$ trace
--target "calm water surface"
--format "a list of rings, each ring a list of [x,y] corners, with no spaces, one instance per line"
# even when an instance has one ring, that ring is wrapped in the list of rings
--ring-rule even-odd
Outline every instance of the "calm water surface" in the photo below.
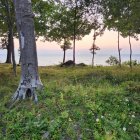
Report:
[[[38,50],[38,60],[39,66],[43,66],[56,65],[61,63],[63,59],[63,54],[62,50]],[[91,65],[92,54],[88,51],[90,50],[77,50],[76,53],[76,63],[84,63],[90,65]],[[111,55],[118,57],[118,54],[115,52],[108,52],[110,53],[105,52],[105,53],[102,51],[98,51],[96,55],[95,56],[95,64],[98,65],[108,65],[105,62],[109,57]],[[0,50],[0,62],[5,62],[6,56],[6,50]],[[70,50],[69,49],[66,53],[66,60],[72,60],[72,51]],[[126,61],[129,60],[129,54],[123,54],[122,52],[122,61]],[[134,59],[132,60],[136,60],[140,61],[140,54],[138,54],[134,53],[132,58]],[[18,64],[19,59],[19,55],[17,50],[15,50],[16,57],[16,61]]]

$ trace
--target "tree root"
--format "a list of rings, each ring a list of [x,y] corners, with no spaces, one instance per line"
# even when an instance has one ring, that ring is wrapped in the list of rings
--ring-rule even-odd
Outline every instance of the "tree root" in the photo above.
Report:
[[[31,88],[26,88],[20,87],[20,89],[19,87],[15,93],[12,98],[13,102],[17,101],[15,100],[20,100],[28,98],[32,98],[36,104],[38,101],[37,94],[36,93],[37,89],[33,87]]]
[[[14,94],[12,98],[12,101],[14,105],[14,102],[18,101],[24,99],[22,100],[29,98],[31,98],[36,104],[38,101],[37,92],[38,90],[42,90],[43,86],[41,82],[39,80],[38,83],[37,82],[36,87],[32,87],[31,85],[29,86],[30,85],[27,86],[20,84],[18,88]]]

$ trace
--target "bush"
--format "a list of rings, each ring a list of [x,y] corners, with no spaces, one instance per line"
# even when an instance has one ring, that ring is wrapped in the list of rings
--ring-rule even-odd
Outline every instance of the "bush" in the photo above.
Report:
[[[119,64],[119,60],[114,56],[110,56],[109,59],[106,60],[106,64],[107,63],[112,66],[112,65],[115,66],[113,65],[118,65]]]
[[[140,63],[136,60],[132,60],[131,62],[132,66],[135,66],[140,65]],[[130,65],[130,61],[125,61],[121,64],[126,65]]]

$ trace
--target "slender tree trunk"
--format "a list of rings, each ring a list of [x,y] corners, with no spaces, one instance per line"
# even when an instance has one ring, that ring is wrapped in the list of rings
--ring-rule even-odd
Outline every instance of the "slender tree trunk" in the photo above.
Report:
[[[6,10],[7,18],[9,19],[6,20],[8,28],[8,39],[7,52],[7,56],[6,63],[11,63],[12,61],[11,62],[12,54],[12,42],[11,38],[13,35],[11,31],[12,21],[11,23],[10,9],[8,0],[5,0],[4,3],[4,5]]]
[[[131,38],[129,34],[129,40],[130,52],[130,67],[132,70],[132,51]]]
[[[75,66],[75,39],[76,41],[75,36],[75,32],[74,30],[74,34],[73,47],[73,62]]]
[[[10,33],[8,33],[8,39],[7,52],[7,56],[5,64],[6,63],[10,63],[11,65],[11,61],[12,51],[10,40],[11,42],[10,37]]]
[[[10,43],[11,41],[12,53],[12,59],[13,67],[13,71],[16,77],[16,63],[15,58],[14,45],[13,34],[13,30],[11,26],[11,34],[10,41],[11,39]]]
[[[121,68],[121,55],[120,50],[121,52],[120,47],[120,41],[119,43],[120,39],[120,34],[118,30],[118,48],[119,60],[119,65]]]
[[[25,99],[27,97],[32,97],[35,102],[37,102],[37,97],[36,92],[38,88],[39,90],[43,86],[39,77],[38,70],[38,64],[37,57],[36,46],[34,30],[34,22],[33,20],[34,16],[32,12],[31,4],[31,0],[14,0],[14,3],[16,15],[16,22],[19,35],[20,42],[21,58],[21,77],[20,82],[18,88],[13,97],[13,101],[21,99]]]
[[[76,21],[77,7],[77,0],[75,0],[76,7],[75,8],[74,18],[74,22],[73,35],[73,60],[75,66],[75,52],[76,38]]]
[[[13,34],[13,30],[11,26],[9,24],[9,31],[8,38],[9,42],[8,40],[8,44],[10,47],[10,58],[11,56],[10,60],[10,62],[12,57],[13,70],[16,77],[16,63],[15,59],[14,46]]]
[[[94,54],[95,54],[93,50],[92,62],[92,67],[94,67]]]
[[[66,51],[64,47],[64,51],[63,49],[64,53],[63,58],[63,65],[65,63],[65,59]]]
[[[7,61],[5,62],[9,63],[10,62],[11,64],[11,59],[12,57],[13,69],[15,75],[16,77],[16,65],[15,58],[14,47],[13,32],[13,23],[11,13],[10,5],[8,0],[5,0],[5,3],[4,4],[6,9],[8,20],[7,18],[8,32],[9,30],[8,37],[8,43],[7,52],[8,50],[7,57]]]
[[[14,66],[15,65],[15,61],[14,48],[13,34],[13,30],[12,27],[9,27],[8,39],[7,52],[7,56],[6,63],[12,63],[13,61]],[[11,60],[12,58],[12,61]]]
[[[93,41],[93,45],[92,48],[93,46],[92,51],[92,55],[93,53],[92,58],[92,67],[94,67],[94,60],[95,50],[94,46],[95,48],[95,42],[96,38],[95,35],[95,31],[94,29]]]

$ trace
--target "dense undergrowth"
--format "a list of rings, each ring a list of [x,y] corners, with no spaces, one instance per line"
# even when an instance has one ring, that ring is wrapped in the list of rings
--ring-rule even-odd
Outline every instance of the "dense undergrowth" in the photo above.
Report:
[[[64,68],[56,67],[40,67],[40,73],[42,81],[44,85],[44,90],[38,93],[39,102],[36,104],[30,100],[26,100],[18,102],[11,108],[9,109],[7,105],[18,85],[20,74],[18,67],[18,75],[16,78],[12,73],[12,69],[10,65],[1,64],[0,67],[0,140],[39,140],[43,139],[56,140],[123,140],[140,140],[140,123],[139,119],[140,103],[140,67],[134,67],[132,72],[128,67],[119,68],[117,67],[97,67],[93,68],[89,67]]]

